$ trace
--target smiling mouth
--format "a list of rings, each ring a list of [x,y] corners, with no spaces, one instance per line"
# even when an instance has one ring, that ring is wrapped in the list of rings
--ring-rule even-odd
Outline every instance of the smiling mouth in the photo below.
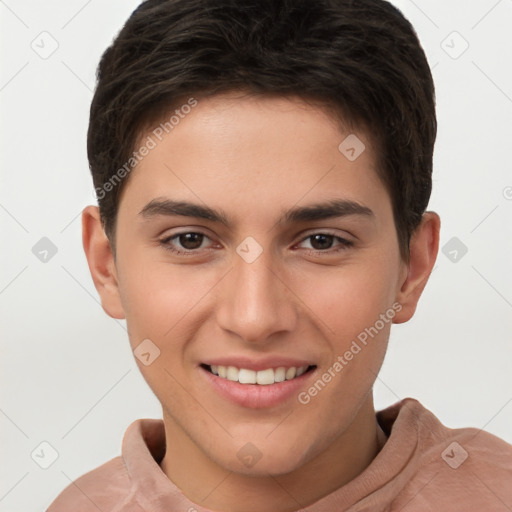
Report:
[[[286,381],[295,379],[315,369],[316,365],[296,367],[286,367],[270,368],[258,371],[243,368],[239,368],[232,366],[210,365],[202,364],[201,366],[208,371],[219,378],[242,384],[257,385],[270,385]]]

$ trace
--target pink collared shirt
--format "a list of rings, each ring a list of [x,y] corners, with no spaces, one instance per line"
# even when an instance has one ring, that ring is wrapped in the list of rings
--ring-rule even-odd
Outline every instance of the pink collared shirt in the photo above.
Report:
[[[388,438],[382,449],[368,467],[355,479],[306,508],[300,508],[301,512],[493,512],[512,512],[512,445],[486,432],[471,428],[450,429],[441,424],[437,418],[414,399],[407,398],[376,414],[378,421]],[[155,419],[139,419],[129,426],[123,439],[122,454],[80,477],[61,492],[46,512],[196,512],[211,512],[205,505],[196,504],[187,499],[158,466],[165,453],[165,434],[163,421]]]

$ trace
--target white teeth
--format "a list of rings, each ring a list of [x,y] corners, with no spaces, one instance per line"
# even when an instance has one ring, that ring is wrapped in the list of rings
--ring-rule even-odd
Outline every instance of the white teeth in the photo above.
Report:
[[[275,370],[274,371],[274,381],[277,382],[283,382],[286,378],[286,368],[282,367],[280,367]]]
[[[238,381],[239,377],[239,371],[236,367],[230,366],[228,366],[226,372],[226,378],[231,381]]]
[[[264,385],[274,384],[275,380],[274,374],[274,370],[272,369],[268,369],[266,370],[258,371],[256,375],[256,380],[257,384]]]
[[[239,369],[233,366],[211,365],[211,372],[220,377],[235,382],[237,381],[242,384],[248,384],[269,385],[298,377],[302,375],[307,370],[308,366],[296,367],[279,367],[275,369],[270,368],[265,370],[255,371],[243,368]]]
[[[243,384],[255,384],[256,382],[256,372],[248,369],[240,369],[239,372],[238,381]]]
[[[286,375],[285,373],[286,380],[290,380],[294,378],[296,375],[296,371],[298,370],[294,367],[293,367],[286,369]]]

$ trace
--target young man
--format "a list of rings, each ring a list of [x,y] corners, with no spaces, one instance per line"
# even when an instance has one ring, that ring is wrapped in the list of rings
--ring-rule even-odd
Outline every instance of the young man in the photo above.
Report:
[[[426,211],[431,190],[432,155],[436,132],[434,89],[428,64],[413,28],[397,9],[381,0],[148,0],[140,5],[101,60],[89,127],[88,152],[100,208],[89,206],[83,211],[83,240],[90,270],[105,311],[113,318],[126,318],[131,346],[143,376],[163,406],[163,420],[140,419],[128,427],[119,456],[76,480],[50,505],[49,512],[121,511],[324,512],[343,511],[512,510],[512,447],[488,433],[474,429],[450,430],[417,401],[408,398],[376,414],[371,391],[384,357],[392,324],[410,320],[436,260],[440,222],[437,214]]]

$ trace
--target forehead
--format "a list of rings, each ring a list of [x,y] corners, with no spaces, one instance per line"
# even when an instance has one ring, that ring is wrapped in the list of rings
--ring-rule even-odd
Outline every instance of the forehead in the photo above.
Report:
[[[389,199],[376,171],[376,161],[372,142],[364,132],[351,132],[324,109],[294,98],[250,96],[232,93],[200,100],[194,108],[174,118],[172,130],[164,121],[141,136],[138,147],[150,141],[152,148],[133,170],[123,191],[121,202],[136,203],[141,207],[154,198],[169,195],[175,199],[200,201],[211,206],[230,207],[248,215],[269,215],[275,205],[292,205],[311,200],[326,200],[342,198],[359,202],[385,202]]]

